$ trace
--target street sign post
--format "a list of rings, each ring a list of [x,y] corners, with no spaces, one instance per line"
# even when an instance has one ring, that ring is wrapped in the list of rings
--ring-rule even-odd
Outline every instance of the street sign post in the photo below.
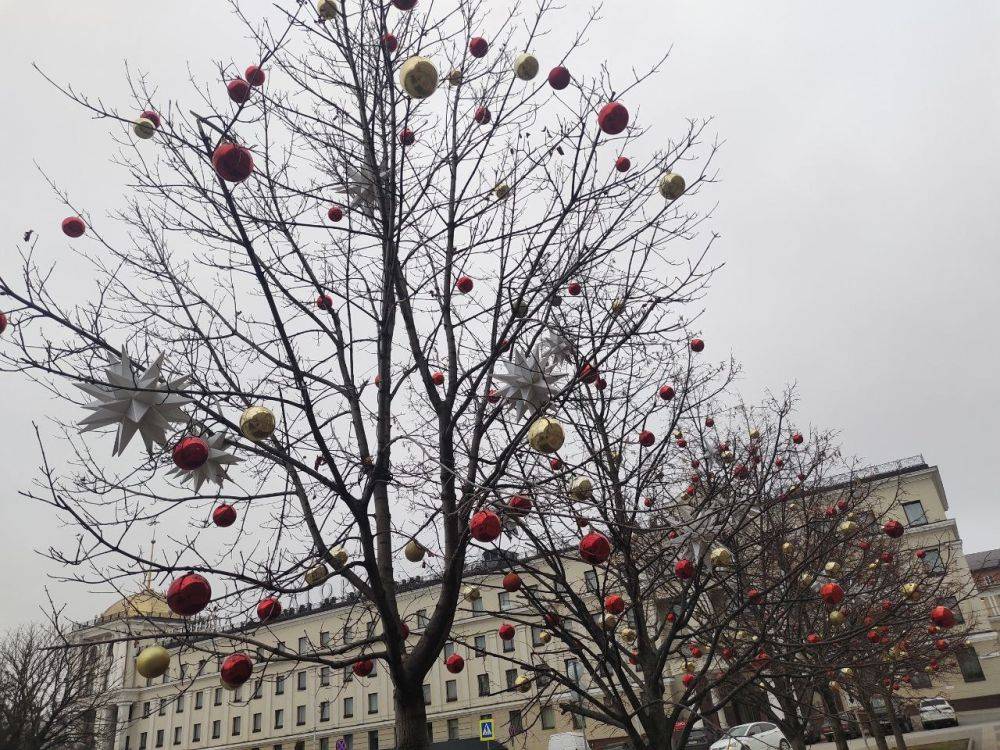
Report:
[[[492,718],[488,719],[481,719],[479,723],[480,737],[480,742],[490,742],[494,740],[494,722]]]

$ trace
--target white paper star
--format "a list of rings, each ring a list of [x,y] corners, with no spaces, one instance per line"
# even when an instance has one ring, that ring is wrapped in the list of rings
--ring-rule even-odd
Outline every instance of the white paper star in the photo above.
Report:
[[[539,349],[542,359],[553,365],[568,364],[574,364],[577,360],[576,346],[566,337],[554,331],[550,331],[541,338]]]
[[[176,394],[189,383],[188,376],[166,382],[161,375],[163,359],[162,353],[137,379],[132,370],[132,365],[127,353],[123,351],[119,362],[112,361],[104,371],[108,386],[77,382],[75,386],[97,399],[83,407],[94,412],[79,422],[85,432],[113,425],[118,427],[113,455],[121,455],[137,431],[141,436],[149,453],[153,451],[153,445],[165,446],[170,423],[186,422],[188,418],[182,407],[192,403],[192,399]]]
[[[519,355],[515,352],[514,361],[501,363],[506,367],[506,373],[497,373],[494,378],[501,384],[498,390],[516,412],[518,419],[522,419],[529,409],[538,410],[550,401],[554,386],[560,379],[565,378],[565,374],[553,374],[537,354]]]
[[[241,462],[243,460],[224,450],[227,445],[227,433],[223,431],[204,438],[210,447],[209,456],[206,462],[196,470],[190,471],[181,469],[177,467],[168,472],[168,476],[177,477],[182,484],[191,481],[194,485],[194,492],[198,493],[206,480],[216,484],[221,488],[224,480],[229,479],[227,467]]]
[[[339,191],[347,195],[349,208],[360,206],[369,213],[376,198],[376,171],[371,165],[367,164],[359,169],[353,166],[348,167],[344,187]],[[390,175],[384,159],[378,168],[377,174],[378,180],[384,180]]]

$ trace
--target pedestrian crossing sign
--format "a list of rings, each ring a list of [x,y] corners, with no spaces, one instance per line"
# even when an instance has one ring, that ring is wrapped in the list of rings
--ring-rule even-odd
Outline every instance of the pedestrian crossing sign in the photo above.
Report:
[[[491,742],[494,738],[494,723],[492,718],[490,719],[481,719],[479,723],[480,733],[480,740],[483,742]]]

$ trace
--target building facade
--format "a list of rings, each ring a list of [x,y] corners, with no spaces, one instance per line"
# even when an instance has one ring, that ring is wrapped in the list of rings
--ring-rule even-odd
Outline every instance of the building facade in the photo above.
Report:
[[[966,561],[982,597],[987,616],[991,625],[995,631],[1000,632],[1000,548],[988,551],[970,554],[966,555]]]
[[[185,650],[172,659],[170,671],[161,679],[148,680],[135,673],[135,655],[148,642],[107,642],[126,633],[133,636],[193,625],[174,618],[161,596],[149,588],[116,604],[74,633],[93,668],[95,690],[101,690],[109,700],[103,720],[117,729],[102,750],[382,750],[394,747],[392,685],[379,664],[369,677],[357,678],[349,668],[337,671],[304,661],[267,663],[243,688],[231,691],[221,687],[215,653],[227,651],[225,642],[206,643],[205,651]],[[543,750],[554,733],[579,732],[598,748],[623,744],[607,727],[589,725],[537,703],[513,688],[520,673],[503,656],[508,654],[527,661],[534,652],[544,650],[540,629],[518,626],[513,641],[501,641],[497,633],[504,612],[516,619],[518,599],[501,588],[504,565],[487,565],[469,576],[480,588],[481,598],[466,601],[456,618],[444,658],[454,651],[466,658],[466,668],[459,674],[448,673],[441,658],[423,687],[428,716],[427,735],[444,750],[459,750],[463,744],[478,740],[480,719],[494,719],[497,745]],[[918,457],[869,469],[865,477],[876,485],[873,501],[906,525],[905,538],[913,549],[924,549],[926,564],[949,569],[958,580],[973,584],[956,522],[948,516],[948,502],[939,471]],[[977,595],[952,608],[977,627],[959,656],[960,674],[920,684],[918,694],[946,696],[959,710],[1000,705],[1000,655],[987,604]],[[305,655],[332,642],[347,644],[374,634],[374,620],[358,602],[326,596],[320,601],[291,607],[268,626],[255,626],[253,637],[263,643],[280,644]],[[435,583],[418,579],[404,584],[402,616],[416,636],[435,603]],[[585,564],[577,563],[570,576],[583,589],[591,587]],[[578,675],[580,667],[571,654],[559,654],[566,676]],[[727,708],[723,724],[751,720],[735,705]],[[679,664],[670,679],[678,679],[683,666]]]

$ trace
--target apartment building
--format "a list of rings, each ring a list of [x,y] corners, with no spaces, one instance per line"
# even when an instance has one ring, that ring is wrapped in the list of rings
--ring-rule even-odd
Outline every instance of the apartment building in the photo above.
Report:
[[[994,630],[1000,632],[1000,548],[966,555],[966,561],[968,566],[980,592],[989,621]]]

